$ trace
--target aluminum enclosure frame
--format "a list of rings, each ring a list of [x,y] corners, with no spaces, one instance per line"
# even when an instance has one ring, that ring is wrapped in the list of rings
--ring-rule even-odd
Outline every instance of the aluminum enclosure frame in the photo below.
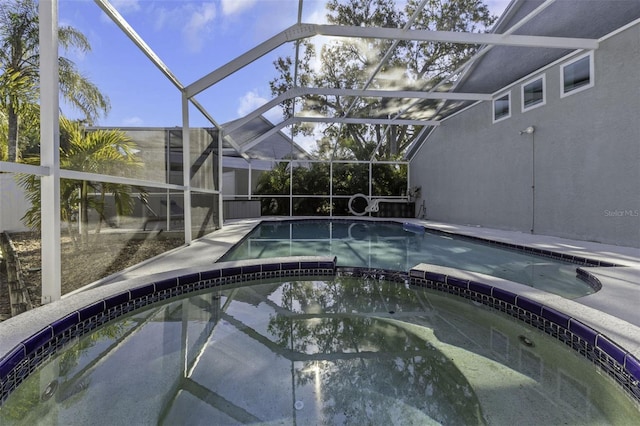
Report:
[[[561,37],[547,37],[506,34],[446,32],[388,28],[354,27],[297,23],[217,69],[188,85],[182,84],[175,75],[107,0],[94,1],[182,94],[183,132],[189,129],[188,105],[193,105],[215,126],[220,129],[218,147],[221,154],[223,137],[248,163],[247,148],[261,141],[255,139],[246,145],[229,137],[226,133],[242,125],[241,121],[228,130],[219,125],[194,96],[284,44],[319,35],[338,37],[349,37],[459,43],[484,45],[486,50],[493,46],[520,46],[594,50],[598,48],[598,40]],[[60,248],[59,187],[61,178],[88,177],[108,182],[149,185],[154,187],[180,190],[184,192],[185,207],[190,205],[190,195],[192,190],[217,194],[222,205],[222,189],[192,188],[189,177],[188,156],[184,158],[184,177],[182,186],[140,181],[101,175],[88,175],[61,169],[58,154],[59,138],[58,119],[58,86],[56,66],[57,50],[58,0],[41,1],[39,11],[41,38],[41,140],[51,140],[53,144],[41,144],[42,165],[37,168],[0,161],[0,172],[23,172],[41,176],[46,195],[43,199],[42,214],[43,219],[42,242],[43,257],[42,276],[48,279],[43,285],[43,303],[60,299]],[[401,97],[405,98],[468,101],[476,102],[489,99],[491,95],[445,91],[402,91],[356,90],[317,88],[297,88],[272,100],[249,114],[243,120],[258,116],[284,100],[296,98],[306,94],[371,97]],[[376,119],[345,117],[336,118],[295,116],[276,126],[278,129],[303,122],[421,125],[428,129],[439,124],[438,120],[403,120],[398,118]],[[548,0],[520,22],[527,22],[555,1]],[[185,226],[185,244],[189,244],[192,238],[190,227]],[[219,182],[222,182],[222,154],[218,163]],[[185,223],[190,223],[190,210],[185,208]],[[223,223],[222,208],[219,208],[219,224]],[[477,55],[470,60],[470,65],[477,59]],[[304,2],[300,0],[299,11]],[[189,145],[188,136],[184,146]]]

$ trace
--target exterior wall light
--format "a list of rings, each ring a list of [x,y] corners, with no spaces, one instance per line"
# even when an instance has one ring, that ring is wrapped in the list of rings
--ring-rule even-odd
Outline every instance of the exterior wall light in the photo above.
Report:
[[[536,203],[536,195],[535,191],[536,181],[536,174],[535,176],[536,168],[536,160],[535,137],[534,138],[535,126],[530,126],[519,132],[520,135],[526,134],[531,136],[532,147],[531,152],[532,159],[531,160],[531,201],[532,205],[531,216],[531,223],[530,232],[533,234],[535,231],[535,215],[536,211],[535,207]]]

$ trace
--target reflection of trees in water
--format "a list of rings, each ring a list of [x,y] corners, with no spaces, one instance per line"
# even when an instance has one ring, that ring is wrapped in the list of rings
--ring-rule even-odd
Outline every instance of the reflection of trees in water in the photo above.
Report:
[[[61,350],[57,358],[58,366],[57,377],[53,378],[43,391],[41,387],[41,379],[42,369],[37,370],[18,386],[0,412],[0,425],[7,424],[31,424],[30,419],[41,419],[47,416],[54,406],[46,402],[49,398],[67,408],[82,402],[81,394],[88,389],[91,384],[91,375],[95,367],[103,358],[99,355],[115,346],[120,339],[136,325],[137,321],[125,320],[104,326],[82,337],[69,346]],[[107,342],[116,342],[109,344],[106,351],[104,347],[95,348]]]
[[[292,282],[282,286],[282,310],[270,318],[268,329],[281,346],[308,357],[296,370],[296,386],[317,386],[316,380],[320,381],[323,418],[352,422],[384,424],[398,422],[398,414],[391,406],[393,401],[398,409],[405,404],[444,424],[474,424],[483,423],[480,405],[467,380],[450,360],[428,342],[391,321],[379,316],[389,316],[389,311],[397,309],[396,301],[406,302],[410,306],[417,301],[415,293],[402,285],[340,277],[328,283]]]
[[[91,377],[98,363],[115,348],[125,335],[134,330],[139,321],[131,320],[125,320],[106,325],[79,339],[77,343],[63,352],[59,358],[59,386],[55,396],[55,401],[63,404],[67,408],[82,401],[82,398],[73,398],[87,390],[91,383]],[[109,343],[105,347],[96,348],[96,345]]]

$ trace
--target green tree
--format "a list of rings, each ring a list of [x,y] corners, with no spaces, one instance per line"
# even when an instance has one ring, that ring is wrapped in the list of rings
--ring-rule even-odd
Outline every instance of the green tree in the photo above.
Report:
[[[261,175],[256,186],[255,194],[274,195],[289,195],[290,179],[290,167],[288,162],[283,161],[277,164],[273,169],[262,174]],[[282,197],[263,197],[261,203],[261,211],[262,215],[289,215],[289,199]]]
[[[297,71],[291,57],[280,58],[274,62],[278,76],[271,81],[272,94],[278,95],[296,86],[309,86],[349,89],[384,89],[427,90],[439,83],[477,51],[478,45],[469,45],[407,41],[394,42],[390,40],[373,39],[359,40],[340,38],[324,45],[318,57],[319,65],[316,72],[310,63],[316,59],[314,47],[307,41],[300,44],[303,53],[300,57]],[[324,128],[324,137],[319,143],[320,157],[334,156],[345,159],[368,160],[373,154],[390,159],[396,158],[410,145],[421,130],[420,126],[345,124],[339,126],[329,125]],[[413,101],[405,99],[358,98],[350,96],[307,96],[300,99],[298,109],[301,114],[320,114],[337,117],[345,116],[377,118],[392,117],[404,109],[406,118],[424,117],[424,111],[433,111],[438,105],[432,101],[421,101],[408,108]],[[329,23],[335,25],[402,28],[407,27],[419,4],[419,0],[408,0],[401,10],[394,0],[328,0],[327,5],[327,18]],[[445,31],[482,31],[489,27],[495,20],[482,0],[430,0],[417,15],[410,28]],[[293,114],[293,102],[283,105],[285,119]],[[309,129],[300,127],[296,129],[310,134]]]
[[[79,122],[61,118],[60,123],[60,135],[61,139],[60,156],[60,168],[91,173],[133,177],[133,171],[143,165],[135,156],[135,145],[125,133],[119,130],[103,130],[87,131]],[[100,218],[95,231],[99,233],[103,222],[108,220],[106,213],[106,196],[110,194],[114,197],[116,213],[125,216],[133,211],[134,201],[130,194],[134,192],[144,192],[140,188],[129,185],[61,179],[61,219],[67,223],[67,230],[77,245],[77,233],[74,228],[73,223],[79,212],[83,222],[81,243],[86,243],[88,239],[89,221],[88,223],[89,210],[94,210]],[[40,179],[32,175],[18,175],[18,182],[24,189],[31,206],[23,218],[23,222],[33,229],[39,229],[41,221],[41,205]],[[39,164],[39,156],[25,157],[25,162],[31,164]]]
[[[8,161],[17,161],[21,144],[20,130],[25,122],[30,122],[24,114],[32,114],[38,97],[39,77],[39,27],[38,8],[36,0],[5,0],[0,3],[0,106],[6,114]],[[80,73],[73,61],[61,56],[58,58],[60,94],[84,115],[84,119],[91,125],[103,114],[106,114],[110,108],[109,101],[92,82]],[[82,52],[90,51],[91,47],[86,37],[71,26],[59,26],[58,31],[59,44],[64,51],[75,49]]]
[[[289,215],[289,187],[291,182],[291,190],[293,194],[293,215],[328,215],[331,209],[334,215],[349,215],[349,210],[347,204],[348,199],[344,197],[359,193],[369,194],[369,164],[365,163],[352,164],[341,162],[335,162],[331,168],[327,162],[316,162],[295,166],[291,173],[289,162],[284,161],[277,164],[272,170],[262,173],[258,181],[254,194],[262,196],[262,215]],[[383,163],[372,164],[372,196],[401,196],[407,189],[407,167]],[[333,205],[329,206],[330,169],[333,173],[331,185],[334,196]],[[322,198],[306,197],[308,195],[326,196]],[[268,197],[274,195],[279,195],[284,197]]]

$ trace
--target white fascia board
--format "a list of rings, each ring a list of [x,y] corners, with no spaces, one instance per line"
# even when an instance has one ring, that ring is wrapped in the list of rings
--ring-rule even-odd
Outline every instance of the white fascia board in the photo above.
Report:
[[[264,171],[272,170],[274,166],[275,162],[270,161],[266,160],[252,159],[251,164],[251,169],[255,171],[257,170]]]
[[[266,170],[271,170],[273,167],[274,161],[254,159],[248,162],[241,158],[233,157],[229,157],[225,156],[223,159],[223,167],[228,168],[247,170],[248,169],[265,171]]]
[[[222,161],[223,167],[227,168],[240,169],[247,169],[250,167],[249,162],[245,161],[243,158],[227,156],[223,156]]]
[[[123,32],[152,62],[179,90],[183,90],[184,87],[177,78],[157,55],[146,43],[111,4],[105,0],[94,0],[97,5],[104,11]]]

